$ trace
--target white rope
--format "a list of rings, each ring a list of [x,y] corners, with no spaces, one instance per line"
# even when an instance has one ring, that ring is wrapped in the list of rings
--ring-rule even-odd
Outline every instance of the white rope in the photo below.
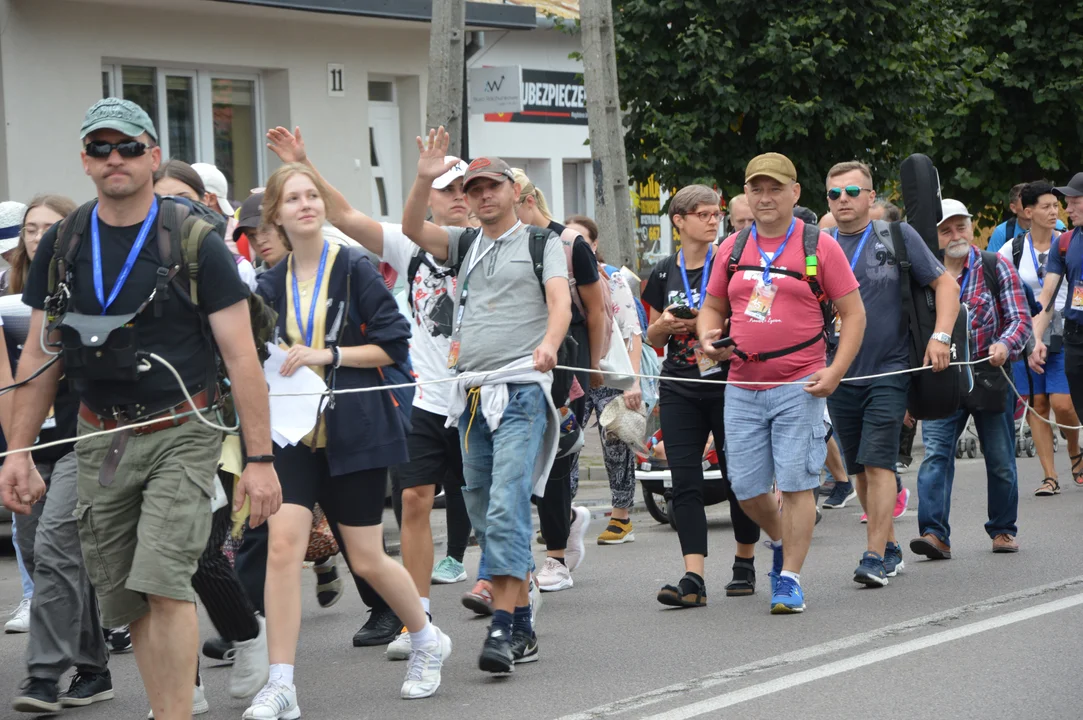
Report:
[[[1064,430],[1083,430],[1083,425],[1070,426],[1061,424],[1051,419],[1043,417],[1027,402],[1024,400],[1024,396],[1020,394],[1014,383],[1013,377],[1001,366],[1001,371],[1007,379],[1010,387],[1018,400],[1025,407],[1025,415],[1030,414],[1049,425]],[[1053,416],[1052,409],[1049,414]]]

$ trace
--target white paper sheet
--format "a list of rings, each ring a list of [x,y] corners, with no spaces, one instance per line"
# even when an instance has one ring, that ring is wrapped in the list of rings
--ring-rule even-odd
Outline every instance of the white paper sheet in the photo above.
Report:
[[[317,373],[307,367],[302,367],[289,377],[281,376],[279,371],[287,355],[286,351],[268,342],[267,347],[270,356],[263,365],[270,395],[270,411],[273,441],[279,446],[294,445],[314,429],[324,399],[321,393],[326,392],[326,385]],[[275,397],[276,393],[312,393],[303,395],[292,395]]]

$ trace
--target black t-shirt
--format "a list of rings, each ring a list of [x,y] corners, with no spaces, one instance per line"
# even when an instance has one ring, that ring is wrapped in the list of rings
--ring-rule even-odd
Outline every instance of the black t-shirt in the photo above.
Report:
[[[573,243],[572,252],[572,265],[571,272],[577,287],[588,285],[598,282],[600,278],[596,256],[588,243],[580,234]],[[585,324],[585,319],[573,302],[572,307],[572,324]],[[549,223],[548,228],[559,235],[567,228],[554,221]]]
[[[701,305],[700,291],[704,268],[686,269],[691,299],[689,299],[677,260],[677,253],[659,261],[652,270],[642,294],[643,299],[660,314],[673,305],[696,308]],[[701,377],[694,350],[699,346],[697,337],[693,334],[672,335],[668,343],[662,369],[662,375],[676,377],[697,379]],[[693,396],[700,396],[709,392],[716,392],[713,386],[697,383],[671,383],[662,383],[663,389]],[[724,381],[728,374],[728,362],[720,372],[709,375],[705,379]],[[715,251],[712,258],[712,265],[719,260]],[[717,392],[724,391],[724,385],[719,384]]]
[[[139,350],[155,353],[170,362],[177,370],[191,394],[204,390],[213,358],[213,349],[203,330],[200,315],[173,291],[162,304],[163,316],[155,318],[153,301],[135,320]],[[73,383],[75,391],[86,404],[101,414],[108,414],[110,407],[139,405],[140,414],[148,414],[177,405],[185,399],[176,380],[166,367],[151,360],[151,370],[142,373],[135,383],[117,382]],[[250,291],[240,278],[232,255],[218,234],[211,232],[200,246],[199,259],[198,297],[201,310],[208,315],[247,299]],[[135,312],[155,288],[158,269],[161,265],[155,226],[151,231],[124,286],[106,313],[111,315]],[[142,224],[125,227],[113,227],[99,221],[104,295],[108,298]],[[73,267],[73,283],[70,310],[84,314],[96,314],[102,311],[94,289],[90,228],[81,239]],[[32,263],[23,297],[23,302],[35,309],[43,309],[48,290],[49,267],[57,237],[58,222],[44,235]]]

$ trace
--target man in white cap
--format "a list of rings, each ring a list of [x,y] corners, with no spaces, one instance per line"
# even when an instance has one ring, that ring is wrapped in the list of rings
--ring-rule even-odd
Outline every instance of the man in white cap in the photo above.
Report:
[[[200,176],[203,181],[205,189],[205,194],[202,200],[206,205],[228,218],[233,218],[234,210],[228,200],[228,184],[224,174],[215,165],[207,163],[195,163],[191,166]]]
[[[1008,362],[1019,358],[1031,334],[1031,315],[1020,279],[1010,259],[974,248],[971,215],[961,202],[951,199],[942,200],[942,219],[938,225],[939,244],[944,253],[944,268],[960,285],[960,301],[970,309],[970,360],[989,359],[972,367],[975,389],[964,400],[963,407],[949,418],[922,421],[925,456],[918,473],[918,519],[920,536],[910,542],[911,552],[932,559],[951,559],[949,514],[955,467],[955,447],[971,416],[981,440],[987,475],[989,521],[985,525],[994,553],[1015,553],[1020,548],[1016,542],[1018,499],[1013,396],[1001,368]]]

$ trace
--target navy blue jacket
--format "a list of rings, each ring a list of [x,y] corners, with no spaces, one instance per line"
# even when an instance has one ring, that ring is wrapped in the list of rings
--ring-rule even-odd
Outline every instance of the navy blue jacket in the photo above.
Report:
[[[412,381],[408,358],[410,327],[384,283],[382,276],[358,248],[342,246],[327,278],[329,306],[327,310],[325,344],[348,347],[369,344],[379,345],[392,359],[395,364],[382,368],[324,367],[328,387],[336,390],[373,387]],[[331,475],[335,476],[363,470],[393,466],[408,461],[406,438],[409,432],[409,415],[413,394],[411,390],[362,392],[337,395],[322,415],[327,427],[327,454]],[[283,261],[259,277],[257,291],[278,313],[277,342],[287,337],[286,322],[292,290],[286,286],[288,262]]]

